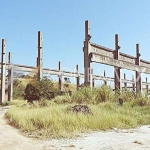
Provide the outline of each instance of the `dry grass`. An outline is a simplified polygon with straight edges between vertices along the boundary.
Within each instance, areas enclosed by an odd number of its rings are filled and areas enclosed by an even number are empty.
[[[32,134],[36,137],[47,137],[51,138],[74,137],[79,133],[92,131],[99,130],[105,130],[113,128],[111,127],[124,128],[131,128],[136,127],[143,124],[150,124],[150,118],[149,114],[150,112],[150,108],[147,106],[142,107],[138,106],[131,107],[131,105],[127,102],[123,107],[117,106],[119,105],[115,103],[107,102],[106,103],[102,103],[98,105],[89,105],[94,115],[74,114],[76,113],[68,112],[67,109],[69,106],[73,106],[73,104],[61,104],[49,103],[49,106],[45,107],[41,107],[37,104],[31,105],[27,104],[20,107],[13,107],[7,112],[6,117],[9,121],[10,124],[16,127],[21,129],[25,132]]]
[[[55,97],[52,101],[46,101],[46,100],[39,102],[36,101],[32,104],[30,104],[25,101],[21,101],[19,100],[10,102],[11,105],[15,105],[7,111],[6,117],[9,121],[9,123],[29,134],[33,134],[36,137],[60,138],[65,137],[75,137],[78,133],[110,129],[115,127],[120,128],[131,128],[146,124],[150,124],[150,100],[144,95],[136,95],[131,92],[127,91],[125,92],[121,92],[119,96],[114,94],[110,88],[111,87],[102,86],[91,91],[91,88],[84,88],[78,91],[75,91],[71,97],[67,95]],[[94,115],[77,114],[72,112],[68,112],[67,108],[78,103],[87,104],[91,109]],[[120,97],[124,99],[124,105],[119,107],[118,103],[118,98]]]

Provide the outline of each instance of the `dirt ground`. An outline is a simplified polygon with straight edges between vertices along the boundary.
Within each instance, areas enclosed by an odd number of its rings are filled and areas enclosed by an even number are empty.
[[[25,150],[29,149],[34,150],[150,150],[150,125],[141,126],[141,127],[134,129],[124,130],[120,130],[116,128],[112,128],[114,129],[108,131],[94,132],[90,134],[84,134],[75,140],[70,139],[54,140],[37,140],[23,136],[20,131],[9,125],[8,125],[4,119],[4,115],[7,111],[9,107],[2,107],[4,108],[0,108],[0,150]]]

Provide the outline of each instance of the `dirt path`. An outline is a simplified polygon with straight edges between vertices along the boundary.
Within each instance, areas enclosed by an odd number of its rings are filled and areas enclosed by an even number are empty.
[[[42,141],[35,140],[28,138],[25,137],[16,129],[7,124],[5,120],[4,119],[4,114],[7,112],[8,108],[9,107],[2,107],[4,108],[0,108],[0,150],[29,150],[27,149],[34,150],[43,150],[48,149]],[[49,145],[49,150],[55,150],[55,147],[51,147],[51,145]]]
[[[150,150],[150,125],[148,126],[143,126],[139,128],[130,130],[119,130],[115,128],[113,130],[105,132],[95,132],[91,134],[84,134],[79,138],[75,140],[68,139],[44,141],[27,138],[22,135],[21,134],[18,130],[8,125],[4,119],[4,115],[8,109],[8,107],[3,107],[5,108],[0,108],[0,150],[25,150],[29,149],[34,150],[80,150],[78,149],[85,150],[130,150]]]

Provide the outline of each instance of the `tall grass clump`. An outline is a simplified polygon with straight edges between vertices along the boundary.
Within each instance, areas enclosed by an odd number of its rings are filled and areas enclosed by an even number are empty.
[[[103,85],[97,88],[96,89],[96,102],[98,103],[103,102],[114,101],[115,100],[115,96],[113,91],[111,87],[106,85]]]
[[[52,100],[56,103],[59,104],[72,103],[72,101],[71,96],[70,96],[66,94],[66,95],[61,96],[57,96]]]
[[[96,98],[96,91],[94,88],[92,91],[90,87],[85,87],[81,88],[79,91],[75,91],[73,94],[71,98],[72,98],[72,102],[79,103],[79,104],[84,103],[94,103]]]
[[[94,88],[94,89],[89,88],[91,87],[84,87],[80,89],[80,90],[73,93],[72,97],[72,101],[78,103],[83,103],[98,104],[102,102],[113,101],[115,97],[114,98],[114,93],[110,87],[106,85],[102,85],[102,86]]]
[[[129,106],[150,106],[150,99],[148,97],[147,93],[136,93],[133,91],[126,90],[122,90],[121,92],[120,90],[120,93],[115,95],[115,99],[119,100],[117,99],[122,98],[125,103],[127,102],[131,105]]]

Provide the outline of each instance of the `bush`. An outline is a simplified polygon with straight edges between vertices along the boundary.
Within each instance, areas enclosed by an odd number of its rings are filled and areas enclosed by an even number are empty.
[[[22,82],[17,79],[16,78],[13,82],[13,99],[17,99],[25,97],[24,96],[24,94],[25,86],[20,83]]]
[[[112,101],[114,101],[115,98],[114,93],[110,87],[105,85],[102,85],[102,86],[95,88],[91,90],[91,88],[89,87],[83,87],[78,91],[74,92],[72,96],[72,101],[78,103],[84,103],[97,104],[101,102]]]
[[[96,96],[96,91],[94,88],[92,91],[90,87],[85,87],[81,88],[79,91],[75,91],[72,96],[72,101],[80,104],[83,103],[90,103],[94,104],[96,99],[95,100]]]
[[[96,88],[96,103],[104,102],[109,101],[114,101],[114,97],[115,99],[114,95],[114,91],[113,93],[112,88],[106,85],[102,85],[101,87]]]
[[[42,98],[47,99],[51,99],[55,97],[56,90],[54,88],[52,81],[48,79],[43,79],[41,80],[35,79],[31,81],[29,82],[31,83],[28,83],[25,89],[25,94],[24,99],[29,100],[27,101],[31,102],[35,100],[39,100],[38,101],[42,99]]]
[[[123,102],[129,102],[133,100],[137,99],[137,94],[132,91],[128,90],[124,90],[120,91],[120,94],[115,96],[118,98],[117,99],[120,97],[125,101]]]

